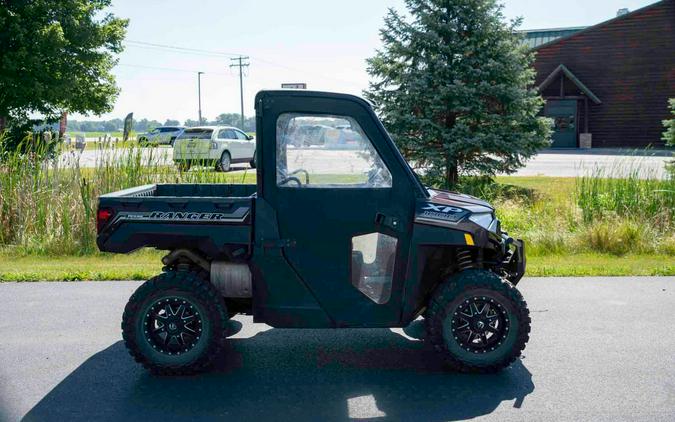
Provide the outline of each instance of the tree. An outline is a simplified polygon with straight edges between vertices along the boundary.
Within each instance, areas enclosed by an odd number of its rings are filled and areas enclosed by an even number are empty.
[[[457,184],[460,173],[494,175],[501,172],[510,173],[523,165],[523,161],[550,143],[550,120],[536,116],[544,103],[533,86],[535,73],[530,67],[534,57],[521,42],[521,38],[515,31],[520,21],[505,23],[502,8],[495,0],[405,0],[411,18],[406,18],[393,9],[389,10],[380,33],[383,45],[367,63],[372,80],[365,95],[374,102],[386,125],[404,155],[418,167],[425,169],[425,175],[432,180],[442,180],[447,187]]]
[[[190,119],[188,119],[184,122],[184,126],[191,127],[193,127],[200,126],[200,125],[199,121]]]
[[[122,42],[124,38],[128,21],[104,12],[112,0],[42,0],[22,1],[0,0],[0,130],[9,125],[21,125],[28,121],[28,116],[34,114],[44,115],[46,121],[55,121],[62,111],[101,114],[111,110],[119,90],[110,71],[116,63],[115,55],[123,50]]]
[[[662,138],[666,143],[666,145],[675,146],[675,98],[671,98],[669,101],[669,106],[672,114],[670,119],[663,120],[663,124],[666,130],[663,134]]]
[[[164,124],[164,126],[179,126],[180,124],[179,120],[167,119]]]

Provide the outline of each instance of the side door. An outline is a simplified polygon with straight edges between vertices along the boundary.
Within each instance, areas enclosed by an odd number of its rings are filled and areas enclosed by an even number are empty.
[[[309,98],[276,94],[274,98],[263,99],[263,141],[264,148],[263,197],[274,209],[285,262],[302,281],[331,320],[331,325],[340,327],[391,326],[400,322],[403,285],[406,273],[415,198],[410,176],[391,141],[367,103],[354,97],[327,97],[320,95]],[[330,127],[347,126],[356,133],[351,142],[343,144],[324,143],[317,139],[309,140],[309,147],[295,139],[305,126],[318,125]],[[267,284],[274,290],[274,274],[268,274]]]
[[[547,100],[544,111],[545,116],[552,118],[554,122],[554,132],[551,137],[553,141],[551,146],[554,148],[577,148],[577,100],[564,99],[566,100]]]
[[[248,160],[252,159],[255,151],[255,140],[249,139],[247,135],[241,131],[237,130],[234,130],[235,136],[237,137],[237,141],[240,143],[242,151],[242,158]]]
[[[243,150],[242,152],[243,147],[241,143],[237,138],[235,130],[229,128],[224,130],[227,137],[228,150],[230,151],[231,157],[233,161],[237,160],[241,160],[243,155]]]
[[[231,159],[234,159],[236,153],[237,152],[233,151],[232,138],[233,134],[232,134],[230,129],[219,129],[216,137],[216,141],[218,144],[218,154],[221,155],[226,149],[230,154]]]

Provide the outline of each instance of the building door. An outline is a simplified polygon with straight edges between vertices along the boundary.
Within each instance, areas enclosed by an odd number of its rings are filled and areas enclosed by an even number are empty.
[[[552,136],[553,142],[551,148],[577,148],[577,100],[547,100],[544,111],[544,115],[553,119],[554,123],[554,132]]]

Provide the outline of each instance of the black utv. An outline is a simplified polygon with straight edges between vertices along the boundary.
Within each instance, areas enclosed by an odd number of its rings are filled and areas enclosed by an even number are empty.
[[[404,327],[420,316],[425,319],[427,340],[446,360],[451,369],[469,372],[492,372],[506,367],[518,357],[528,341],[531,320],[524,300],[515,287],[525,272],[524,244],[503,232],[491,206],[475,197],[423,187],[394,144],[367,101],[354,96],[317,91],[262,91],[255,98],[257,137],[257,184],[160,184],[143,186],[100,196],[97,214],[97,244],[101,251],[125,253],[147,246],[167,251],[163,272],[142,285],[131,297],[123,313],[123,338],[132,356],[151,371],[164,374],[183,374],[205,369],[222,350],[228,318],[240,313],[253,315],[253,321],[280,328]],[[299,142],[293,137],[305,126],[324,126],[325,142]]]

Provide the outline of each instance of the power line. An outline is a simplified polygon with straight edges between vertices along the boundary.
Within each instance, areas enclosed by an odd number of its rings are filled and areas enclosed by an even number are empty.
[[[228,56],[240,56],[240,54],[211,50],[200,49],[176,46],[165,44],[151,43],[147,42],[130,40],[126,40],[125,43],[134,45],[138,47],[143,46],[150,48],[155,48],[172,50],[188,52],[193,53],[197,53],[213,55]]]
[[[241,128],[243,131],[244,125],[244,114],[243,91],[243,68],[251,65],[247,62],[242,62],[250,58],[246,56],[239,56],[239,57],[229,59],[235,63],[230,64],[230,68],[237,67],[239,68],[240,92],[241,116]]]
[[[193,73],[197,72],[196,70],[184,69],[179,68],[163,67],[143,65],[136,64],[118,63],[117,65],[119,66],[132,67],[150,69],[157,70],[182,72]],[[205,74],[231,76],[230,74],[222,72],[201,72]]]
[[[170,45],[130,40],[125,41],[129,46],[144,48],[155,49],[163,51],[206,56],[207,57],[236,57],[242,56],[241,54],[229,53],[220,51],[183,47]],[[352,81],[336,78],[332,76],[320,73],[312,72],[302,69],[292,67],[282,64],[274,62],[255,56],[250,56],[250,59],[261,63],[295,72],[314,75],[321,78],[355,86],[361,86]]]

